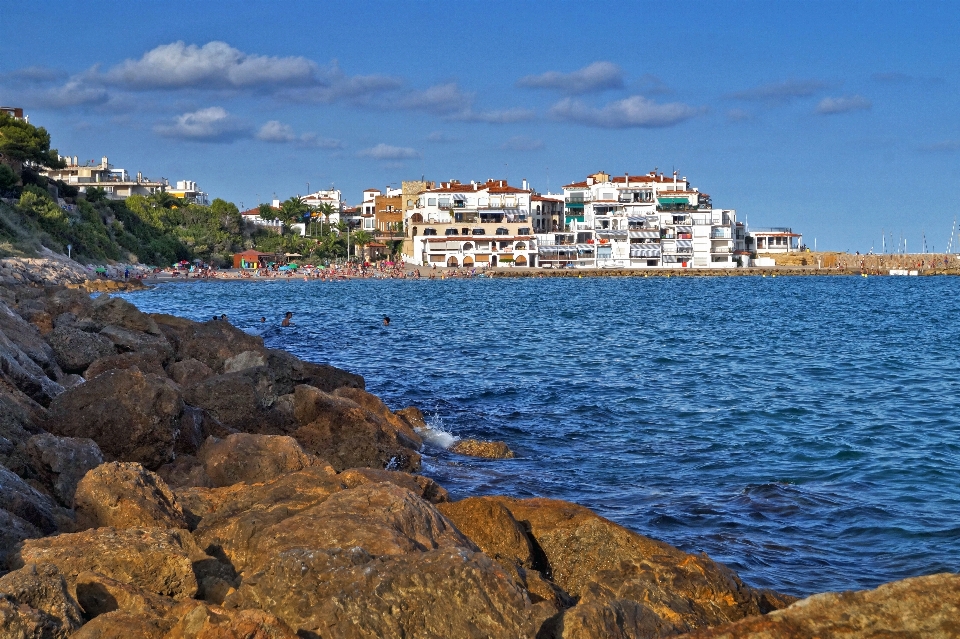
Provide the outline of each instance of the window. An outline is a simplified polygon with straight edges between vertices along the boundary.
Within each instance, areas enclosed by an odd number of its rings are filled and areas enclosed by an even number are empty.
[[[436,206],[437,204],[437,198],[428,198],[427,202],[428,206]]]
[[[470,235],[470,231],[469,228],[463,227],[465,228],[461,228],[461,235]]]
[[[407,207],[409,208],[413,206],[413,200],[409,199],[407,201]]]
[[[529,235],[530,233],[530,228],[528,227],[522,227],[518,228],[518,234],[521,235]]]
[[[471,234],[475,236],[480,235],[485,235],[485,230],[481,228],[476,228],[472,230]]]
[[[453,236],[458,235],[458,230],[455,228],[449,228],[445,230],[445,235],[448,236]]]
[[[438,234],[437,233],[436,229],[428,227],[424,229],[423,234],[425,236],[435,236]]]
[[[507,228],[503,227],[498,227],[495,232],[496,235],[509,235],[509,231]]]
[[[449,207],[451,204],[451,200],[448,198],[440,198],[439,201],[438,206],[441,207]]]

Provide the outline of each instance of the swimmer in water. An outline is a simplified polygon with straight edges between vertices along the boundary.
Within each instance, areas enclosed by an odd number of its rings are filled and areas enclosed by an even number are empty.
[[[266,322],[266,318],[262,316],[260,319],[260,323],[264,323]]]
[[[281,324],[281,326],[286,327],[288,327],[292,325],[291,319],[293,315],[293,313],[289,311],[285,313],[285,316]]]
[[[390,325],[390,319],[388,316],[384,316],[382,322],[385,327]]]

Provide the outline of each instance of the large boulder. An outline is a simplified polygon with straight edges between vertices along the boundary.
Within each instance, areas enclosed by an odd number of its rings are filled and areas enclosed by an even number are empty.
[[[2,332],[0,332],[0,384],[7,385],[21,392],[32,400],[43,406],[48,406],[54,397],[63,392],[63,387],[48,376],[46,372],[32,359]]]
[[[0,508],[0,567],[6,566],[8,555],[15,550],[18,544],[26,539],[41,537],[42,533],[34,526],[28,522],[4,509]]]
[[[61,326],[53,330],[47,337],[48,342],[55,354],[58,363],[64,372],[82,374],[95,361],[101,358],[116,354],[114,343],[105,336],[96,333],[88,332],[67,326]]]
[[[484,441],[473,439],[458,440],[454,445],[450,447],[451,451],[461,455],[481,458],[496,459],[511,459],[515,457],[515,453],[502,441]]]
[[[169,315],[155,314],[150,316],[156,323],[160,331],[174,348],[176,360],[195,359],[201,362],[216,372],[222,372],[225,360],[244,352],[252,350],[260,350],[264,349],[262,339],[248,334],[225,321],[211,321],[200,323]]]
[[[434,504],[440,504],[449,500],[449,493],[435,481],[425,476],[390,470],[367,468],[352,468],[338,474],[338,478],[346,488],[352,488],[360,485],[372,483],[391,483],[411,491],[422,499]]]
[[[184,398],[187,403],[206,411],[224,426],[240,431],[249,432],[277,432],[278,428],[272,421],[273,417],[268,414],[269,405],[264,406],[259,395],[256,379],[243,372],[208,377],[193,385],[184,388]]]
[[[154,616],[165,616],[176,604],[176,600],[149,592],[129,583],[119,581],[95,572],[86,571],[79,574],[74,581],[74,589],[77,601],[87,619],[118,610]]]
[[[25,634],[26,637],[35,636],[65,639],[83,624],[81,609],[68,590],[67,585],[57,568],[51,564],[29,564],[21,568],[0,577],[0,597],[9,602],[28,607],[37,613],[28,616],[40,619],[44,630],[38,635]],[[2,617],[0,612],[0,636],[9,637],[17,637],[17,633],[6,634]]]
[[[167,374],[163,367],[163,358],[153,350],[148,350],[144,352],[128,352],[106,356],[92,362],[84,371],[84,375],[87,379],[91,379],[109,370],[121,370],[136,367],[142,372],[162,376]]]
[[[56,356],[50,345],[45,342],[38,329],[15,312],[6,304],[0,301],[0,331],[28,357],[41,368],[48,377],[55,381],[59,381],[62,376],[62,372],[57,362]]]
[[[508,509],[497,498],[481,497],[473,497],[453,502],[438,504],[437,509],[448,518],[484,552],[503,564],[515,564],[527,568],[542,569],[542,558],[537,556],[526,531],[516,520]]]
[[[58,531],[58,520],[56,514],[57,507],[52,498],[41,493],[7,468],[0,466],[0,508],[22,519],[44,534],[50,534]]]
[[[182,387],[186,387],[195,385],[214,375],[213,370],[198,360],[190,358],[167,365],[167,373],[169,377]]]
[[[169,614],[173,618],[180,616],[164,639],[298,639],[298,635],[285,623],[272,614],[258,610],[228,610],[196,602],[185,602]]]
[[[210,437],[198,452],[198,458],[202,461],[207,475],[215,486],[226,486],[240,482],[264,482],[273,480],[283,474],[300,470],[311,466],[325,464],[322,460],[306,452],[294,438],[286,436],[279,436],[236,433],[221,439]]]
[[[85,438],[60,437],[47,433],[42,433],[29,438],[23,446],[24,453],[29,460],[29,467],[35,478],[49,490],[62,506],[71,507],[77,485],[87,472],[103,463],[104,459],[100,447],[91,439]]]
[[[190,598],[197,594],[198,586],[193,564],[207,559],[186,531],[151,528],[118,530],[114,528],[101,528],[25,541],[8,561],[13,569],[31,563],[50,563],[55,564],[71,586],[75,584],[79,575],[87,571],[99,573],[118,581],[129,583],[149,592],[178,599]]]
[[[113,462],[103,464],[87,473],[77,486],[74,502],[78,527],[83,528],[115,527],[120,528],[188,528],[185,516],[174,494],[158,475],[143,468],[141,464],[129,462]]]
[[[101,337],[105,337],[111,341],[119,352],[151,353],[165,362],[173,356],[173,348],[163,335],[156,335],[111,325],[107,325],[99,333]]]
[[[111,325],[132,331],[140,332],[155,335],[160,335],[159,327],[151,316],[142,312],[131,303],[121,298],[111,297],[103,293],[94,299],[91,306],[90,316],[102,326]]]
[[[91,317],[93,310],[93,301],[90,295],[81,290],[77,289],[54,287],[46,290],[45,309],[51,316],[55,318],[65,313],[69,313],[77,317]]]
[[[111,370],[63,393],[51,405],[45,425],[48,431],[61,436],[88,437],[97,442],[107,459],[139,462],[149,469],[154,469],[172,460],[184,404],[178,387],[170,380],[154,375],[144,374],[135,369]]]
[[[371,400],[373,396],[356,389],[339,389],[334,395],[310,386],[300,385],[295,388],[295,418],[300,425],[293,435],[307,450],[327,460],[338,470],[354,467],[367,467],[414,471],[419,470],[420,458],[418,450],[421,444],[420,438],[405,422],[388,411],[378,399],[376,403]]]
[[[733,571],[703,555],[690,555],[666,544],[629,531],[578,505],[550,499],[512,499],[494,498],[510,511],[515,519],[528,529],[534,547],[542,551],[542,572],[570,594],[626,610],[624,602],[633,601],[647,607],[658,620],[645,613],[638,617],[644,626],[650,625],[684,631],[723,624],[786,606],[793,599],[747,587]],[[574,607],[566,615],[578,615]]]
[[[684,636],[693,639],[809,639],[834,637],[848,639],[877,639],[893,637],[900,639],[920,639],[932,637],[960,637],[960,574],[941,573],[889,583],[868,591],[817,594],[797,602],[789,607],[763,616],[747,618],[735,623],[698,631]]]

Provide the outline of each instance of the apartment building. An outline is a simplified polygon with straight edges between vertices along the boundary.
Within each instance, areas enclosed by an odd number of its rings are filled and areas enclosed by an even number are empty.
[[[93,160],[80,165],[77,156],[60,158],[67,164],[64,168],[43,170],[42,174],[52,180],[59,180],[78,187],[82,194],[90,187],[102,188],[108,198],[118,200],[126,199],[132,195],[148,195],[169,189],[168,180],[152,180],[144,177],[139,171],[133,179],[125,169],[117,168],[110,164],[107,156],[103,156],[97,165]]]

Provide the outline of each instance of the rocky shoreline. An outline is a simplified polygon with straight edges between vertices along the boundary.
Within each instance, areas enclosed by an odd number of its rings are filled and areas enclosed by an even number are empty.
[[[89,295],[83,283],[49,277],[34,283],[0,284],[0,637],[155,638],[528,637],[537,639],[676,636],[713,637],[960,637],[960,575],[946,574],[908,579],[865,592],[817,595],[803,600],[747,586],[733,571],[703,555],[692,555],[623,528],[578,505],[557,500],[475,496],[453,502],[443,487],[419,473],[423,417],[414,406],[393,411],[364,389],[364,379],[346,371],[297,359],[222,321],[200,323],[168,315],[143,313],[123,299]],[[507,447],[476,441],[462,453],[508,455]]]

